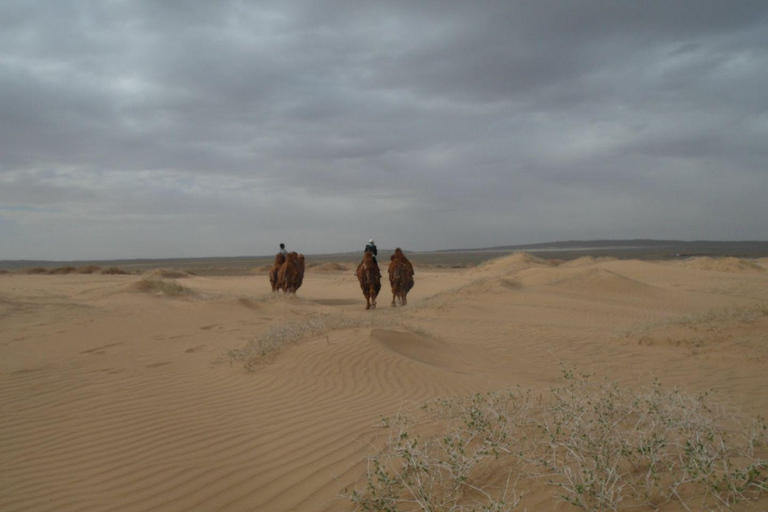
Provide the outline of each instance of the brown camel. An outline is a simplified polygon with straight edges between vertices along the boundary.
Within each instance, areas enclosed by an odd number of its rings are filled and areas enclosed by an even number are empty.
[[[401,305],[407,305],[406,295],[414,285],[414,272],[412,264],[405,256],[399,246],[391,257],[388,272],[393,296],[391,306],[396,307],[396,299],[400,300]]]
[[[361,288],[366,299],[366,309],[376,308],[376,298],[381,288],[380,275],[379,267],[373,258],[373,255],[369,252],[365,252],[362,261],[357,268],[356,272]]]
[[[294,252],[290,252],[286,257],[285,261],[280,268],[278,272],[278,288],[287,293],[295,293],[303,283],[304,269],[304,255]]]
[[[279,283],[278,274],[281,266],[285,263],[286,259],[284,255],[280,253],[278,253],[275,258],[275,262],[269,272],[269,279],[273,292],[277,292],[281,288]]]

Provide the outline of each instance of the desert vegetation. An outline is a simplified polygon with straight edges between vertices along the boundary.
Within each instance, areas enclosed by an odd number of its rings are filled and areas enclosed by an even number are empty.
[[[179,297],[196,295],[194,291],[172,280],[168,280],[152,277],[145,277],[130,285],[128,290],[137,292],[160,295]]]
[[[417,410],[382,419],[381,425],[387,432],[382,450],[368,457],[366,475],[355,487],[344,490],[340,495],[355,504],[355,510],[378,511],[459,511],[468,510],[503,511],[516,509],[530,489],[545,486],[554,501],[564,502],[579,510],[655,510],[670,503],[684,510],[731,510],[739,504],[759,497],[767,491],[768,450],[765,421],[760,417],[749,417],[712,399],[709,394],[689,395],[674,389],[666,389],[658,382],[647,388],[633,389],[564,367],[562,385],[540,394],[520,388],[430,401]]]
[[[362,327],[404,327],[401,321],[394,319],[383,319],[365,315],[327,314],[304,320],[284,323],[270,327],[258,336],[248,339],[244,347],[227,351],[231,360],[242,362],[245,368],[250,371],[254,370],[261,364],[269,361],[283,350],[302,341],[326,335],[331,332]]]

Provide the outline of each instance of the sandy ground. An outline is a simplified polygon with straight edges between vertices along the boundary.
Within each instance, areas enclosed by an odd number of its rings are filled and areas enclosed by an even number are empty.
[[[406,307],[391,308],[388,285],[384,285],[377,310],[368,311],[351,269],[328,264],[309,271],[297,297],[272,297],[266,274],[231,277],[189,277],[163,280],[170,288],[137,285],[142,276],[0,274],[0,511],[73,511],[225,511],[351,510],[336,494],[363,475],[366,454],[374,452],[381,418],[429,399],[519,385],[536,390],[557,385],[561,362],[600,373],[632,386],[654,380],[692,392],[713,389],[726,400],[751,413],[768,414],[768,315],[744,318],[743,312],[768,301],[768,261],[700,258],[668,263],[584,258],[556,266],[519,253],[469,269],[416,268],[416,283]],[[329,331],[291,346],[250,372],[226,355],[272,327],[329,314],[370,315],[380,322],[372,326]],[[552,510],[556,503],[539,499],[526,504],[528,510]]]

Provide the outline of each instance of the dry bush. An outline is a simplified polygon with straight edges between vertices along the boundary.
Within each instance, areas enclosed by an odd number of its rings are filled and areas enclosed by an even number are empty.
[[[393,320],[383,320],[370,315],[351,315],[336,314],[315,317],[304,321],[284,323],[269,328],[260,335],[248,340],[244,348],[229,351],[228,355],[233,360],[242,361],[247,370],[252,371],[262,362],[267,361],[286,347],[297,343],[303,340],[324,335],[329,332],[362,327],[384,327],[403,326],[400,322]]]
[[[103,275],[125,275],[129,274],[129,273],[117,267],[109,267],[109,268],[102,270],[101,273]]]
[[[89,265],[85,266],[77,267],[76,272],[79,274],[93,274],[99,272],[101,269],[101,267],[96,265]]]
[[[24,275],[25,274],[46,274],[48,273],[48,269],[43,267],[35,267],[31,268],[28,268],[23,270]]]
[[[474,395],[470,397],[432,401],[422,406],[420,421],[414,416],[399,414],[393,418],[382,418],[382,425],[390,429],[384,452],[368,458],[365,486],[351,490],[345,489],[341,496],[353,502],[356,510],[383,511],[419,510],[426,511],[461,511],[465,510],[506,511],[515,509],[520,500],[515,485],[525,463],[516,451],[528,443],[526,428],[530,416],[531,395],[517,390]],[[496,475],[490,482],[487,476]]]
[[[52,269],[50,269],[47,273],[52,275],[67,274],[75,273],[77,269],[75,267],[71,266],[66,266],[64,267],[60,267]]]
[[[10,272],[6,270],[2,269],[0,269],[0,274],[9,274]]]
[[[366,476],[353,490],[345,490],[341,495],[354,503],[357,510],[382,511],[418,510],[429,511],[487,510],[511,510],[520,503],[516,487],[521,482],[545,482],[554,490],[553,498],[583,510],[607,510],[656,509],[671,502],[686,510],[733,510],[738,503],[755,498],[768,491],[765,473],[768,467],[765,423],[761,417],[750,418],[710,400],[708,395],[690,396],[675,390],[665,390],[657,383],[649,389],[633,390],[564,369],[564,383],[533,404],[530,392],[512,391],[430,402],[423,408],[427,417],[383,421],[390,433],[382,452],[369,458]]]
[[[741,415],[710,400],[707,395],[691,396],[675,390],[665,390],[657,383],[650,389],[635,392],[607,381],[595,382],[586,375],[578,375],[566,371],[566,385],[552,390],[552,401],[540,426],[543,436],[543,450],[537,461],[559,491],[561,499],[584,510],[620,510],[643,505],[654,509],[673,500],[687,510],[731,509],[733,505],[768,490],[762,473],[768,466],[768,461],[756,455],[765,456],[765,424],[761,418],[743,419]]]
[[[153,278],[171,278],[169,279],[186,278],[192,276],[193,274],[189,272],[181,270],[171,269],[156,269],[144,274],[148,277]]]
[[[129,286],[129,290],[144,293],[177,297],[195,295],[194,291],[175,282],[171,281],[165,281],[160,279],[144,278]]]

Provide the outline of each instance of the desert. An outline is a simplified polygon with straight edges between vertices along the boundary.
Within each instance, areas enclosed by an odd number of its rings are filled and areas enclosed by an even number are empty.
[[[727,409],[723,430],[735,439],[733,418],[741,425],[767,412],[768,262],[765,258],[702,257],[662,260],[621,259],[587,254],[566,260],[549,259],[518,251],[459,265],[414,258],[415,282],[406,306],[389,307],[391,292],[385,275],[377,307],[368,312],[354,273],[356,260],[308,262],[304,283],[294,296],[271,291],[267,263],[240,272],[211,272],[207,275],[181,269],[130,269],[126,274],[82,270],[28,273],[17,269],[0,275],[0,451],[0,508],[4,511],[114,511],[251,510],[288,511],[384,510],[382,502],[366,501],[367,475],[373,458],[384,456],[394,428],[406,429],[425,440],[443,434],[448,422],[419,419],[424,404],[450,404],[511,389],[524,390],[533,419],[551,398],[553,389],[567,389],[568,375],[589,373],[631,392],[657,385],[686,397],[707,396]],[[560,475],[517,462],[503,465],[503,457],[481,462],[466,482],[506,504],[497,510],[547,510],[610,509],[607,501],[569,502],[567,486],[550,483]],[[765,509],[764,481],[757,477],[739,499],[681,484],[678,497],[660,495],[645,501],[627,494],[615,509],[634,503],[632,510]],[[445,499],[440,510],[481,509],[490,503],[482,492],[468,487]],[[756,433],[748,462],[743,451],[732,462],[764,467],[764,433]],[[408,499],[391,510],[421,510],[418,500]]]

